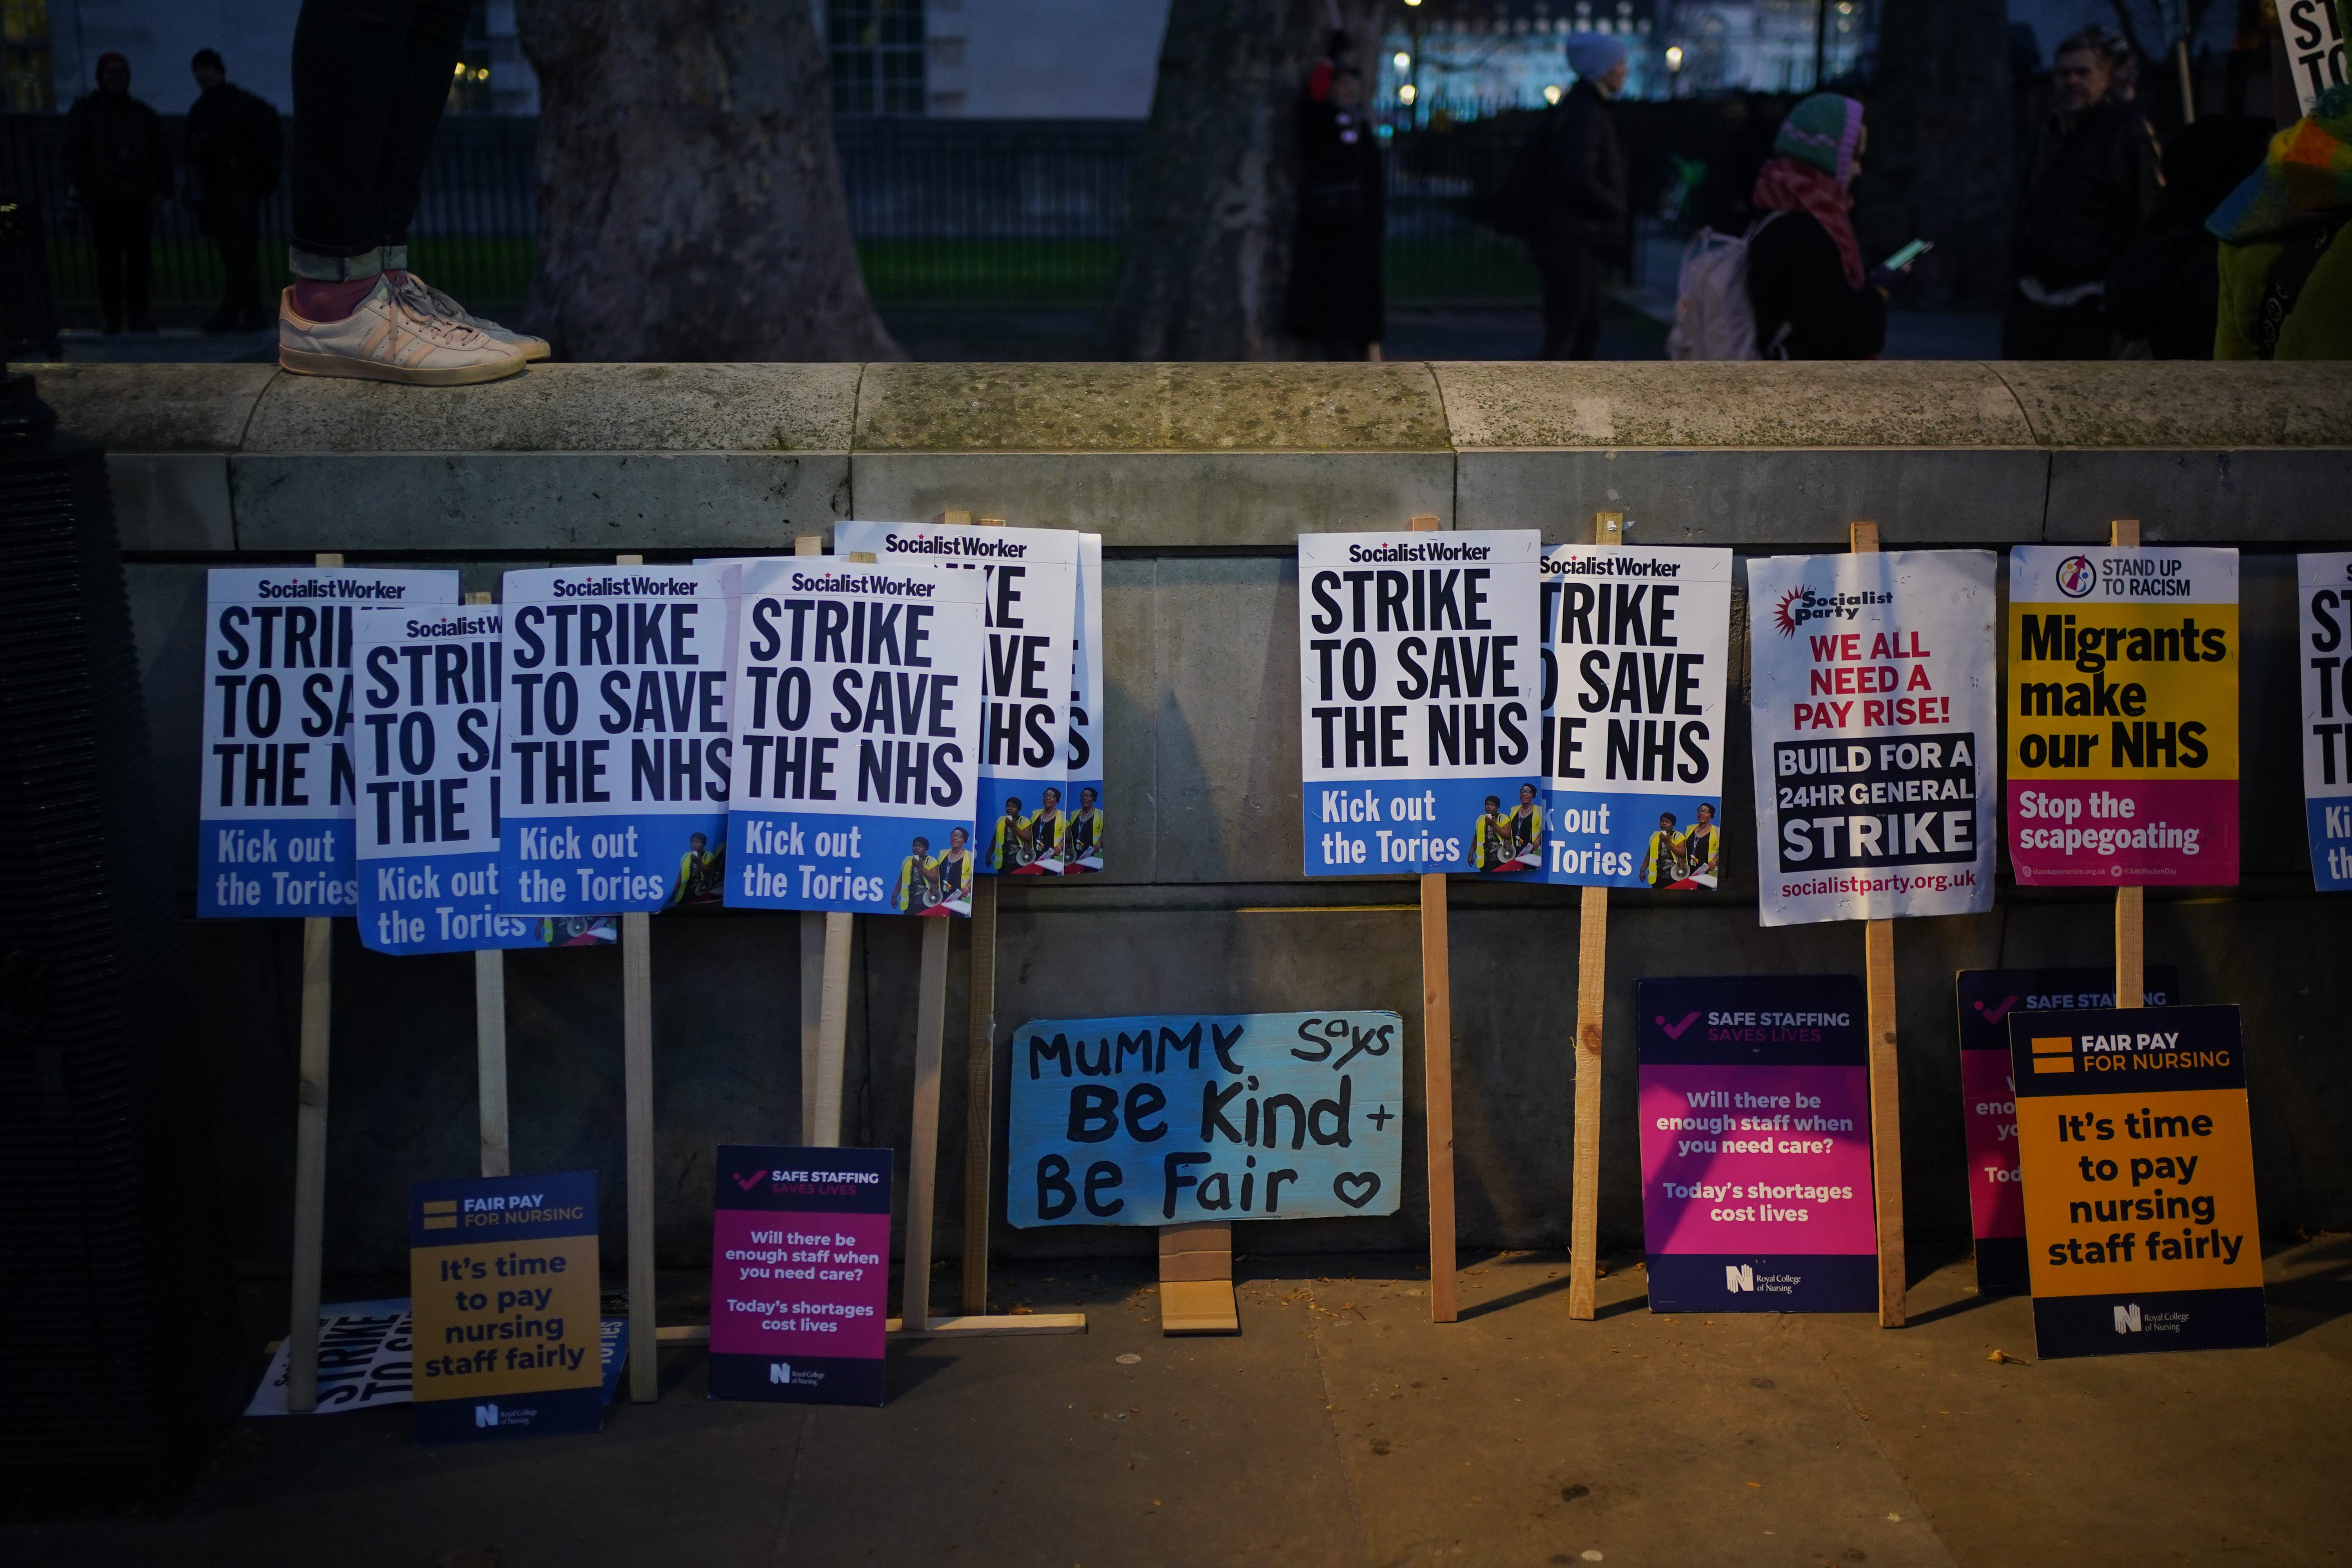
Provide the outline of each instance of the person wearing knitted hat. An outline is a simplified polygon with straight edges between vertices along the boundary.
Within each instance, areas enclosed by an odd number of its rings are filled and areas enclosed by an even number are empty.
[[[1798,360],[1855,360],[1874,358],[1885,345],[1886,298],[1865,272],[1851,217],[1852,188],[1866,141],[1862,103],[1836,94],[1817,93],[1801,101],[1785,119],[1753,187],[1750,203],[1761,216],[1748,241],[1748,287],[1760,356]]]
[[[2263,163],[2214,211],[2206,226],[2221,242],[2219,312],[2214,351],[2215,359],[2338,360],[2352,358],[2352,245],[2340,237],[2352,211],[2352,86],[2336,86],[2320,95],[2311,113],[2273,137]]]
[[[1630,207],[1625,162],[1608,106],[1622,89],[1630,68],[1625,46],[1612,34],[1581,33],[1570,36],[1565,55],[1578,79],[1546,116],[1537,134],[1540,177],[1533,193],[1538,210],[1528,230],[1544,298],[1545,331],[1540,358],[1591,360],[1596,356],[1601,317],[1601,273],[1602,258],[1626,244]]]

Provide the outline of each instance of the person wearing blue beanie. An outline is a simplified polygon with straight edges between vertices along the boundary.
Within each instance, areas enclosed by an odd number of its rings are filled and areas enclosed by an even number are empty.
[[[1600,83],[1629,61],[1627,49],[1619,37],[1610,34],[1586,32],[1571,35],[1566,45],[1566,55],[1569,65],[1580,80]],[[1614,99],[1623,79],[1620,77],[1602,90],[1607,98]]]

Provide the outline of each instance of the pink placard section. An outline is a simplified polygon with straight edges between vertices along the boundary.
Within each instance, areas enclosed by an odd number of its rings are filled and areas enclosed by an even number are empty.
[[[1977,1239],[2022,1237],[2025,1232],[2017,1143],[2015,1102],[2011,1060],[2006,1053],[1984,1050],[1960,1051],[1965,1138],[1973,1233]]]
[[[2237,780],[2109,780],[2078,783],[2037,779],[2007,782],[2011,863],[2021,886],[2232,886],[2239,881],[2239,784]]]
[[[1874,1254],[1866,1067],[1659,1064],[1641,1067],[1639,1096],[1646,1247],[1651,1254],[1770,1255]]]
[[[889,1238],[888,1215],[734,1210],[714,1213],[713,1286],[710,1316],[710,1350],[716,1353],[772,1357],[879,1358],[884,1351]]]

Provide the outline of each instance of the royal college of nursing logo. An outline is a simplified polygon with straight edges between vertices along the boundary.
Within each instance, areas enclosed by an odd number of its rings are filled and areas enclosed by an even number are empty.
[[[2055,570],[2055,583],[2061,593],[2070,598],[2081,598],[2090,594],[2096,585],[2096,571],[2094,563],[2086,555],[2076,554],[2068,557],[2059,563]]]

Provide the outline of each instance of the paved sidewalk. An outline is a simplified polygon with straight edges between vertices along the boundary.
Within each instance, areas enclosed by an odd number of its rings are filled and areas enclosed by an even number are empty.
[[[2272,1349],[2036,1363],[2026,1302],[1976,1298],[1967,1264],[1941,1268],[1913,1290],[1914,1326],[1890,1333],[1856,1316],[1650,1315],[1630,1260],[1603,1280],[1599,1321],[1570,1322],[1559,1255],[1515,1255],[1468,1268],[1461,1324],[1433,1327],[1413,1260],[1395,1257],[1249,1261],[1239,1338],[1162,1339],[1142,1261],[1001,1269],[1004,1300],[1090,1314],[1087,1335],[897,1346],[889,1407],[877,1412],[707,1403],[699,1352],[670,1352],[659,1405],[615,1406],[601,1436],[432,1452],[412,1449],[404,1411],[242,1423],[178,1519],[0,1529],[0,1558],[14,1564],[504,1565],[1120,1564],[1661,1564],[2015,1568],[2032,1564],[2342,1563],[2352,1531],[2352,1239],[2336,1237],[2273,1258]]]

